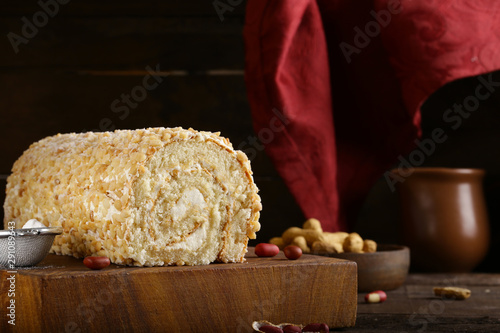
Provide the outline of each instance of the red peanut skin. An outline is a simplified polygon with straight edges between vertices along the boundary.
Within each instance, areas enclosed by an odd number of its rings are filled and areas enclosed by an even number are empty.
[[[107,257],[86,257],[83,261],[84,264],[89,268],[95,270],[99,270],[104,268],[110,265],[110,259]]]
[[[381,303],[387,300],[387,296],[385,292],[381,290],[377,290],[369,293],[365,295],[365,301],[368,303]],[[381,299],[377,302],[370,302],[369,297],[373,294],[378,294],[380,298]]]
[[[303,330],[299,327],[294,325],[287,325],[283,327],[283,333],[301,333],[302,331]]]
[[[377,290],[379,291],[374,291],[380,295],[380,301],[383,302],[387,299],[387,296],[385,292],[381,290]]]
[[[302,250],[300,247],[293,245],[288,245],[290,246],[286,246],[283,251],[286,257],[291,260],[295,260],[300,258],[302,254]]]
[[[324,323],[313,323],[305,326],[302,330],[302,332],[318,332],[325,333],[329,332],[329,326]]]
[[[255,248],[255,254],[260,257],[272,257],[276,256],[279,252],[279,248],[277,245],[266,243],[259,243]]]
[[[281,328],[273,326],[268,325],[264,325],[259,328],[260,331],[267,333],[283,333],[283,330]]]

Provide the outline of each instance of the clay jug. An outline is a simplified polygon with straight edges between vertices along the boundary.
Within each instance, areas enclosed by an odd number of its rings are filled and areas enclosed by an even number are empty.
[[[469,272],[484,259],[489,247],[489,226],[482,185],[484,171],[479,169],[421,168],[414,168],[412,173],[406,177],[411,170],[392,170],[393,174],[403,179],[396,186],[400,197],[403,242],[411,249],[412,268],[419,270],[435,272]]]

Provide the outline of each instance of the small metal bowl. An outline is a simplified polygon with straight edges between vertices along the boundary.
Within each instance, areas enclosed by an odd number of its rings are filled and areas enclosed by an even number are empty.
[[[42,228],[34,228],[7,230],[0,230],[0,266],[9,267],[21,267],[34,266],[43,260],[48,253],[53,243],[55,236],[61,234],[63,230],[61,227],[44,227]]]

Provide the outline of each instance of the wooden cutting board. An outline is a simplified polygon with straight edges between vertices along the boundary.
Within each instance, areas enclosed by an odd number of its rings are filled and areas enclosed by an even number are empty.
[[[9,297],[7,292],[10,286],[9,273],[4,269],[0,271],[1,299],[1,313],[0,331],[27,332],[235,332],[251,332],[251,322],[264,319],[274,323],[289,322],[303,324],[315,322],[325,322],[331,327],[349,327],[355,325],[357,305],[357,271],[355,262],[317,256],[305,255],[294,261],[286,259],[282,252],[274,258],[258,258],[250,247],[246,263],[236,264],[213,264],[205,266],[183,267],[153,267],[143,268],[112,265],[100,271],[92,271],[84,266],[82,260],[71,257],[50,255],[35,268],[16,270],[15,277],[15,297]],[[10,325],[6,313],[11,298],[15,300],[15,326]]]

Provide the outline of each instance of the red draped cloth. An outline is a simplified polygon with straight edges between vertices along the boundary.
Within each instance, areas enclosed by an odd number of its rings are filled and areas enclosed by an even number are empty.
[[[244,33],[246,52],[246,82],[255,131],[265,144],[266,150],[306,216],[320,219],[326,231],[350,230],[365,197],[374,183],[400,156],[412,150],[420,132],[420,108],[426,98],[444,84],[456,79],[486,73],[500,68],[500,1],[486,0],[252,0],[247,3]]]

